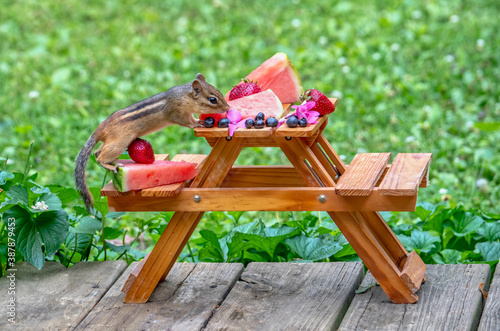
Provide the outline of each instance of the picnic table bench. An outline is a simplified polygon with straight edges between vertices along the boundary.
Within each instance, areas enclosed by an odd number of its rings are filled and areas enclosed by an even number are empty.
[[[192,181],[138,191],[119,193],[109,183],[100,193],[106,197],[111,211],[176,211],[153,250],[131,273],[122,289],[126,294],[124,301],[128,303],[146,303],[159,282],[166,278],[205,211],[326,211],[344,235],[393,303],[415,303],[418,299],[417,292],[425,276],[426,265],[414,251],[409,254],[378,212],[383,211],[413,211],[416,205],[418,188],[427,186],[431,153],[398,153],[390,165],[391,153],[358,153],[348,166],[344,163],[323,134],[329,115],[324,115],[315,123],[303,128],[289,128],[284,125],[278,128],[236,130],[232,137],[228,137],[228,130],[220,128],[195,128],[195,136],[205,138],[212,148],[210,155],[176,155],[174,161],[184,160],[198,163],[198,174]],[[243,147],[279,147],[292,165],[279,166],[233,166]],[[285,112],[290,106],[284,104]]]

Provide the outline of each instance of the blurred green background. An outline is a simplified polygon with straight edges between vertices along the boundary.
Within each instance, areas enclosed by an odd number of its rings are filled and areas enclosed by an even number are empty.
[[[433,152],[430,187],[421,190],[420,199],[434,203],[444,200],[491,212],[500,212],[500,158],[499,153],[500,131],[500,46],[500,2],[495,0],[469,1],[222,1],[201,2],[187,1],[12,1],[0,0],[0,157],[8,160],[6,171],[22,171],[30,142],[35,141],[31,164],[40,184],[73,185],[73,162],[83,144],[100,122],[113,112],[176,85],[190,82],[199,71],[224,93],[261,63],[277,52],[286,52],[301,76],[304,88],[317,88],[328,96],[340,98],[337,110],[331,117],[325,135],[347,163],[360,152]],[[157,153],[209,153],[209,145],[187,128],[169,127],[146,137]],[[271,149],[246,149],[237,162],[241,164],[279,164],[285,162],[278,151]],[[100,187],[104,171],[90,162],[87,168],[89,186]]]

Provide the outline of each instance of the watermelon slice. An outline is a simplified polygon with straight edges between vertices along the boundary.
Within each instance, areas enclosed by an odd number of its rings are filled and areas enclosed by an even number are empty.
[[[280,118],[283,112],[283,106],[280,100],[272,90],[267,90],[262,92],[254,94],[234,100],[228,102],[229,106],[233,109],[238,110],[241,114],[243,119],[250,117],[254,118],[259,112],[263,112],[266,118],[273,117]]]
[[[117,173],[112,173],[112,179],[114,188],[121,192],[137,190],[165,185],[185,181],[194,178],[197,174],[196,163],[190,163],[183,161],[177,162],[162,160],[157,160],[151,164],[144,164],[136,163],[131,160],[126,159],[118,161],[124,165],[119,167]]]
[[[300,76],[285,53],[278,53],[264,62],[247,76],[246,76],[245,80],[256,82],[261,88],[263,90],[271,89],[278,97],[282,103],[294,103],[299,101],[304,91],[301,82]]]

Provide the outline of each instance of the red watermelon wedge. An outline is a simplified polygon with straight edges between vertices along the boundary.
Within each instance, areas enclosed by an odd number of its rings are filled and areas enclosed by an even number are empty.
[[[113,186],[118,191],[123,192],[160,186],[185,181],[194,178],[197,174],[196,163],[190,163],[182,161],[178,162],[162,160],[157,160],[153,163],[149,164],[144,164],[136,163],[131,160],[118,160],[124,167],[119,167],[117,173],[112,173]]]
[[[269,59],[262,63],[259,67],[254,70],[244,79],[255,82],[260,86],[263,91],[270,89],[278,96],[282,103],[294,103],[299,101],[304,91],[301,83],[300,76],[285,53],[277,53]]]
[[[263,112],[265,114],[265,118],[271,117],[280,118],[283,112],[283,106],[280,100],[272,90],[268,90],[254,94],[230,101],[228,101],[229,106],[233,109],[238,110],[241,114],[243,119],[250,117],[253,118],[260,112]]]

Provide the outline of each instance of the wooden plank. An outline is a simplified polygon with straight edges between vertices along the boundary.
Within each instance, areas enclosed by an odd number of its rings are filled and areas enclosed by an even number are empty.
[[[222,302],[239,277],[243,269],[243,264],[185,263],[175,263],[165,282],[160,283],[147,304],[143,305],[132,305],[123,303],[124,294],[120,290],[125,281],[127,274],[136,267],[134,262],[120,279],[114,285],[76,329],[77,330],[100,330],[104,331],[113,330],[201,330],[208,321],[214,311]]]
[[[239,128],[233,133],[233,138],[263,138],[272,136],[273,132],[275,129],[271,127],[265,127],[261,129],[253,129]],[[229,128],[195,128],[194,130],[196,137],[215,138],[213,137],[229,137]]]
[[[414,293],[418,291],[420,287],[422,282],[425,278],[426,266],[423,262],[419,255],[413,250],[407,257],[401,272],[401,277],[403,281],[410,289]]]
[[[5,276],[0,279],[1,296],[0,325],[1,330],[17,329],[28,330],[61,330],[72,329],[78,325],[121,275],[126,268],[126,261],[110,261],[106,262],[80,262],[69,268],[55,262],[47,262],[40,271],[27,262],[17,262],[15,270],[7,271],[7,276],[14,273],[15,281],[15,296],[8,294],[10,280]],[[6,307],[11,297],[15,297],[15,324],[8,321],[9,316]]]
[[[497,264],[493,278],[493,280],[490,285],[488,290],[488,283],[486,282],[484,286],[484,291],[488,291],[488,295],[484,309],[480,321],[479,330],[483,331],[490,330],[500,330],[500,269]]]
[[[395,330],[473,330],[477,328],[482,308],[482,296],[479,290],[479,284],[484,282],[488,284],[490,276],[490,265],[427,265],[427,280],[421,287],[419,293],[420,300],[414,304],[395,305],[388,301],[385,294],[379,286],[375,286],[363,293],[356,294],[343,320],[339,330],[382,330],[386,331]],[[375,283],[373,276],[368,273],[362,283],[362,287]]]
[[[390,159],[390,153],[362,153],[356,155],[344,174],[340,178],[336,186],[337,194],[344,196],[365,196],[370,194],[379,178],[380,178]]]
[[[399,153],[396,156],[389,170],[380,184],[380,189],[379,193],[383,195],[415,195],[420,185],[428,170],[432,155],[431,153]]]
[[[332,330],[337,329],[353,296],[354,290],[364,275],[361,263],[338,263],[250,263],[242,274],[240,279],[233,288],[207,325],[205,330]]]
[[[306,187],[305,182],[295,169],[293,166],[281,165],[275,166],[233,166],[224,180],[221,187]]]
[[[416,206],[417,196],[387,196],[379,195],[376,187],[369,196],[348,197],[337,195],[334,188],[330,187],[321,188],[299,187],[271,187],[267,188],[185,188],[175,197],[167,199],[160,197],[142,197],[138,196],[132,197],[114,197],[108,196],[108,203],[110,210],[117,211],[188,211],[192,212],[213,211],[274,211],[278,210],[285,211],[413,211]],[[320,195],[324,195],[326,202],[319,201]],[[195,194],[202,199],[198,202],[194,200]]]
[[[324,115],[319,118],[317,124],[310,124],[306,127],[301,127],[291,128],[284,124],[279,127],[275,132],[275,136],[288,137],[308,137],[312,136],[317,133],[319,129],[327,120],[329,115]]]

